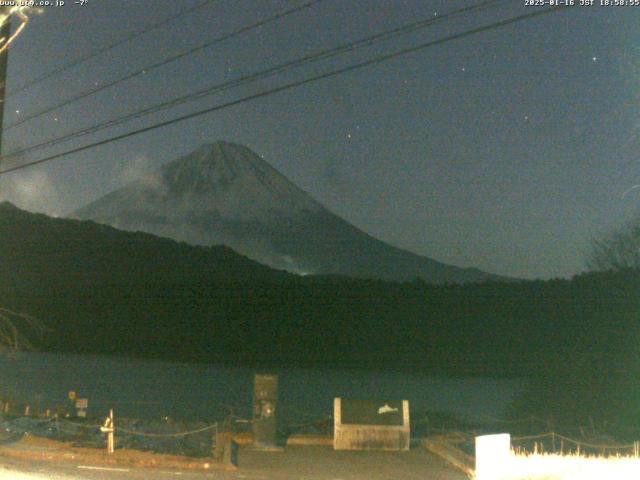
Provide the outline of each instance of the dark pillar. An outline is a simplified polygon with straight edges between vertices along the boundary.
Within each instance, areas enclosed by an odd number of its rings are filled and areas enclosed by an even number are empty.
[[[2,167],[1,162],[1,156],[3,152],[2,145],[4,112],[5,110],[5,100],[6,84],[9,49],[7,47],[0,55],[0,167]],[[11,20],[9,17],[0,29],[0,38],[5,38],[5,43],[11,37]]]
[[[256,374],[254,378],[253,405],[253,444],[255,448],[264,449],[277,449],[277,411],[278,379],[277,375],[261,374]]]

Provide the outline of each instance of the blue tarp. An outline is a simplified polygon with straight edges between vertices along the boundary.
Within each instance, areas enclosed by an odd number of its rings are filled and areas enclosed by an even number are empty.
[[[116,425],[116,448],[134,449],[162,453],[198,457],[206,457],[211,456],[216,432],[215,428],[187,435],[175,435],[208,427],[206,423],[192,423],[163,421],[147,421],[120,419]],[[67,442],[72,442],[74,446],[101,448],[106,447],[106,435],[100,431],[100,422],[96,419],[39,419],[26,417],[4,418],[0,421],[1,443],[11,443],[19,440],[26,434]],[[117,429],[122,428],[134,433],[126,433]]]

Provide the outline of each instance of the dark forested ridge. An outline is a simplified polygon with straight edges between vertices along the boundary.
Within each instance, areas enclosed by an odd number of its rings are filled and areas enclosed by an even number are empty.
[[[437,373],[503,376],[529,376],[543,383],[553,378],[588,392],[600,383],[622,392],[640,377],[640,273],[634,270],[580,275],[570,280],[561,280],[433,286],[420,281],[400,283],[332,277],[302,277],[266,268],[224,247],[195,247],[141,233],[128,233],[90,222],[55,219],[19,210],[7,203],[0,205],[0,305],[38,317],[51,328],[41,347],[52,351],[109,353],[189,361],[273,365],[304,365],[385,368],[408,368]],[[594,394],[585,393],[584,404]]]

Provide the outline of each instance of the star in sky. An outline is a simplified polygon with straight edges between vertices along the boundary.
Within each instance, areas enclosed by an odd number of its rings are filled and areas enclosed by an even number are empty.
[[[111,172],[117,167],[111,159],[145,154],[158,167],[190,152],[202,143],[226,138],[245,145],[273,160],[273,167],[309,186],[311,195],[376,237],[440,260],[523,278],[574,275],[584,267],[582,240],[602,228],[624,222],[626,213],[640,196],[640,187],[626,193],[624,210],[618,197],[640,181],[616,176],[616,184],[595,180],[603,167],[598,159],[633,158],[640,141],[635,84],[639,51],[633,41],[640,9],[602,9],[600,14],[576,8],[574,23],[561,13],[453,41],[353,73],[317,83],[313,90],[304,87],[204,117],[199,121],[181,123],[75,155],[74,160],[35,167],[51,175],[64,198],[62,211],[73,211],[121,186]],[[32,145],[172,98],[177,92],[197,90],[190,82],[212,82],[237,75],[236,63],[253,72],[420,19],[437,19],[454,8],[447,0],[403,0],[387,21],[377,23],[380,12],[366,2],[349,2],[349,16],[340,2],[325,2],[272,24],[193,57],[183,57],[179,68],[151,71],[144,66],[160,59],[140,57],[157,49],[157,36],[149,35],[55,77],[47,86],[8,98],[7,119],[24,119],[22,112],[36,112],[60,98],[72,97],[70,85],[93,91],[131,71],[147,70],[143,85],[133,88],[127,83],[113,87],[114,102],[107,93],[46,115],[42,122],[8,131],[5,144],[15,148]],[[40,15],[14,49],[10,71],[14,90],[66,62],[90,54],[99,47],[88,42],[105,19],[115,28],[101,36],[101,42],[114,42],[140,25],[160,22],[183,9],[168,0],[155,0],[159,8],[110,9],[95,2],[96,15],[81,16],[81,9],[50,9]],[[230,2],[228,10],[199,10],[206,17],[189,17],[195,28],[183,29],[184,24],[168,23],[162,28],[187,48],[218,36],[213,30],[238,28],[274,14],[276,2],[258,2],[250,20],[239,3]],[[372,165],[362,176],[366,182],[353,198],[337,196],[333,184],[317,180],[318,164],[329,156],[342,156]],[[431,35],[393,38],[378,52],[392,52],[522,13],[514,5],[513,12],[484,9],[455,22],[442,21]],[[589,193],[608,215],[591,214],[584,223],[561,220],[581,213],[582,203],[562,201],[572,188],[579,190],[585,185],[593,186]],[[498,211],[492,189],[496,180],[513,194],[509,208]],[[388,203],[395,206],[383,217],[371,214],[382,190],[391,191]],[[481,164],[492,168],[462,196],[457,185],[467,184]],[[579,143],[572,128],[555,128],[552,135],[541,135],[553,126],[575,124],[592,134]],[[523,196],[515,188],[526,174],[540,179]],[[549,86],[549,74],[560,69],[574,81]],[[530,211],[546,211],[544,228],[533,228]],[[558,185],[565,179],[571,180],[546,195],[533,195],[538,185]],[[567,48],[543,50],[531,47],[538,42],[568,43]],[[377,50],[342,59],[345,65],[379,55]],[[183,110],[157,112],[157,121],[171,120]],[[317,74],[310,64],[299,71],[300,79]],[[544,167],[550,157],[567,159],[550,169]],[[62,36],[59,26],[70,19],[74,22]],[[73,140],[79,145],[93,142],[93,137]],[[589,36],[585,45],[568,40]],[[408,176],[415,188],[401,188]],[[389,168],[400,158],[404,168]],[[504,140],[515,127],[523,131]],[[461,148],[474,154],[458,158]],[[568,109],[580,118],[567,118]],[[41,209],[50,209],[43,196]],[[520,163],[524,151],[530,161]]]

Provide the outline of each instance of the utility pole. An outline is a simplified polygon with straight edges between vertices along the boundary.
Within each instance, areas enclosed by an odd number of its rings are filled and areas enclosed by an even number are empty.
[[[0,52],[0,168],[1,166],[3,150],[3,145],[2,141],[3,137],[3,129],[5,105],[5,100],[7,72],[9,48],[7,48]],[[4,42],[8,41],[11,35],[11,17],[9,16],[0,28],[0,38],[4,38]],[[9,7],[4,7],[2,8],[6,9]]]

